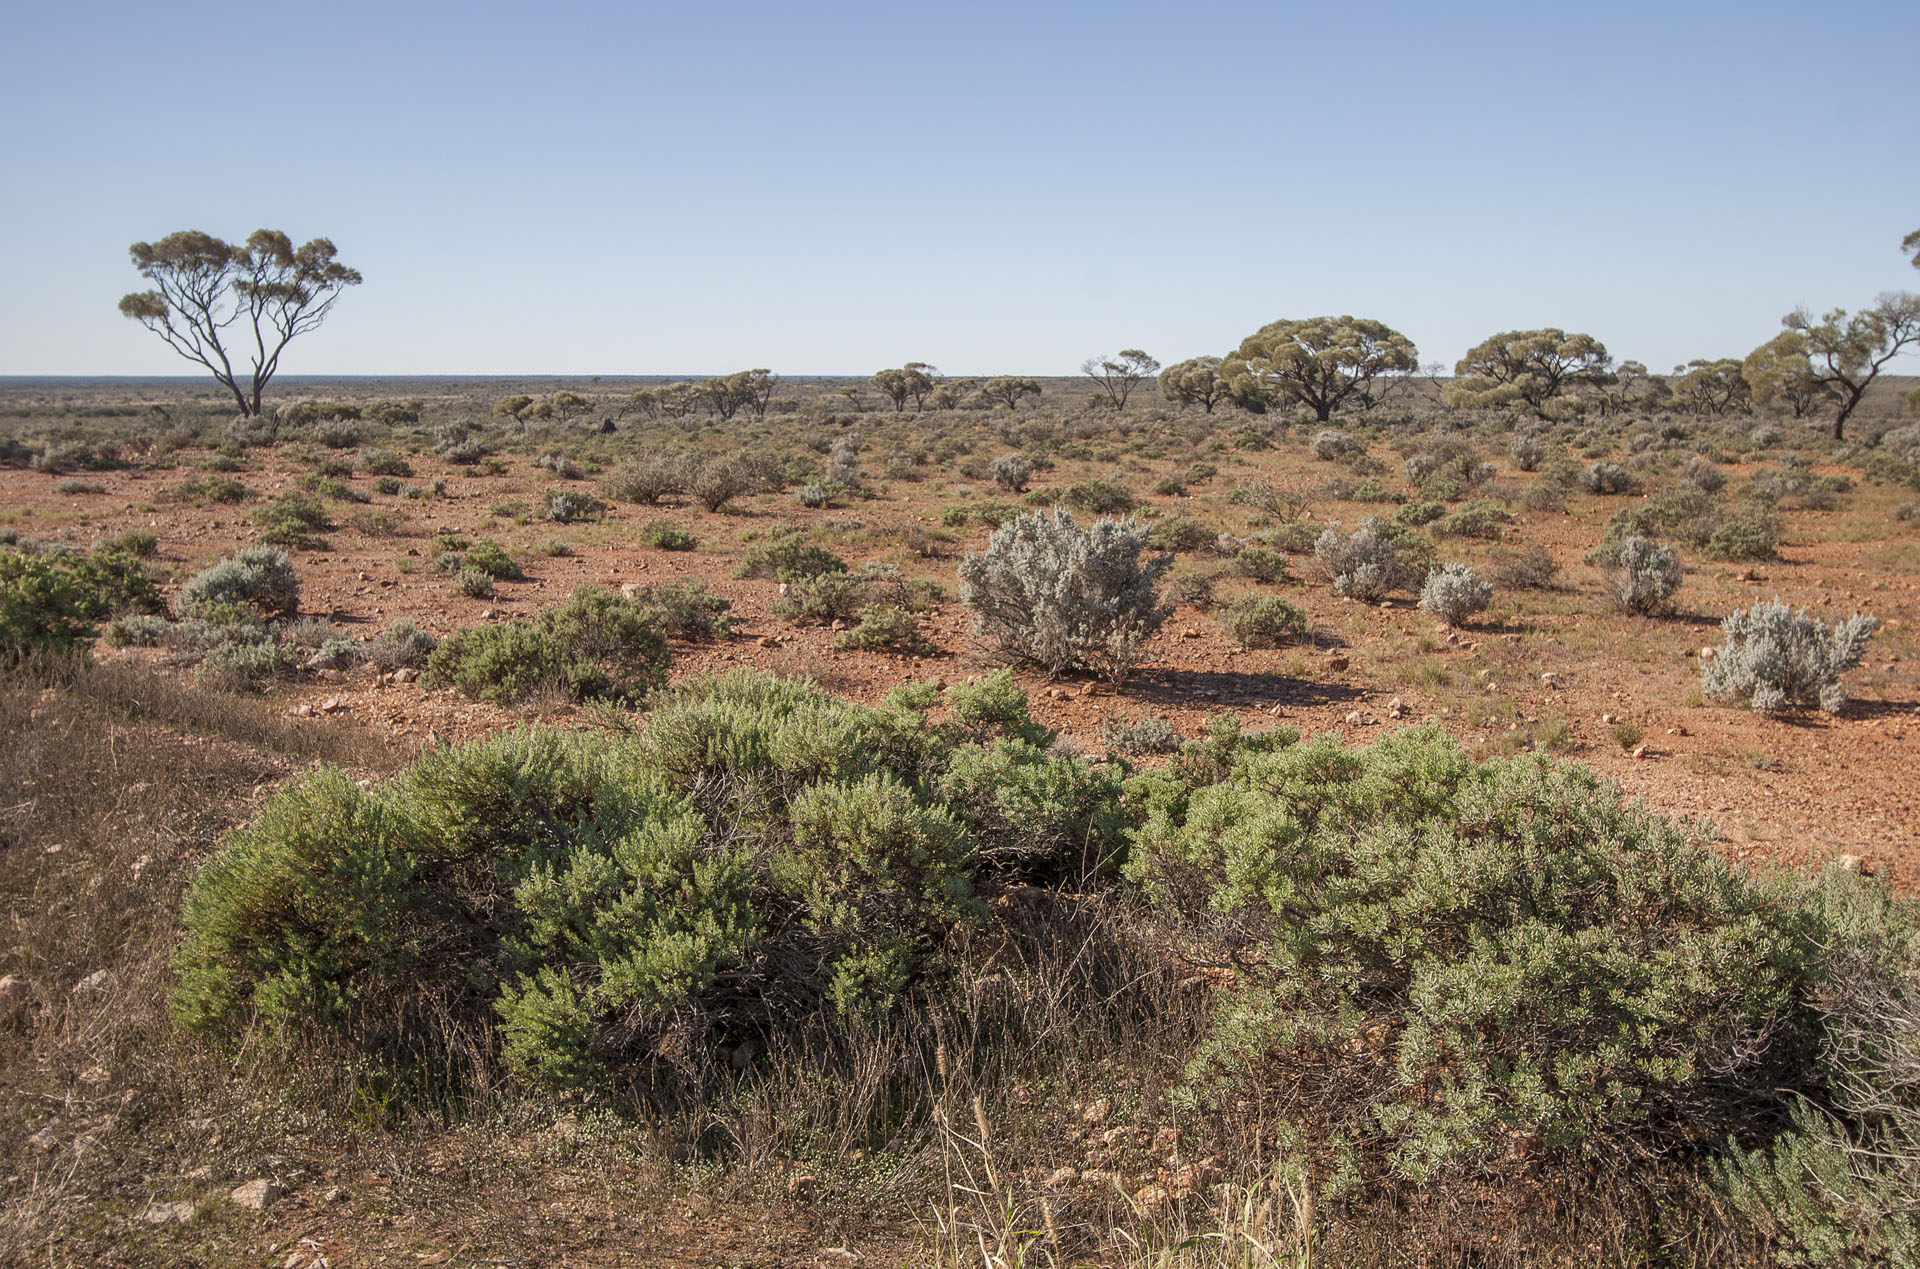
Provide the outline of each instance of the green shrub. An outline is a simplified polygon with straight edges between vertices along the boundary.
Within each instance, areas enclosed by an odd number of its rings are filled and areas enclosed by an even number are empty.
[[[1476,764],[1436,727],[1417,727],[1360,750],[1328,737],[1237,760],[1223,782],[1189,794],[1163,776],[1139,777],[1127,800],[1149,806],[1127,867],[1169,921],[1198,926],[1202,953],[1242,967],[1237,987],[1219,997],[1211,1036],[1189,1071],[1195,1096],[1230,1098],[1258,1089],[1322,1135],[1351,1143],[1359,1167],[1417,1181],[1535,1167],[1544,1162],[1692,1150],[1781,1113],[1807,1078],[1799,1000],[1807,985],[1798,918],[1720,860],[1694,826],[1649,815],[1585,769],[1535,757]]]
[[[559,691],[576,700],[637,701],[664,683],[669,652],[659,616],[641,604],[590,586],[581,586],[563,606],[542,611],[537,618],[469,628],[442,639],[429,658],[425,680],[429,686],[451,686],[472,697],[509,705],[541,691]]]
[[[1422,500],[1404,503],[1395,513],[1394,517],[1398,522],[1413,527],[1420,527],[1440,519],[1447,514],[1445,504],[1437,501]]]
[[[361,457],[360,467],[366,474],[384,478],[411,478],[415,473],[413,467],[403,455],[384,450],[375,449],[366,451]]]
[[[244,503],[255,497],[255,491],[238,479],[225,476],[191,478],[172,487],[165,496],[171,501],[196,505]]]
[[[282,496],[255,511],[255,520],[263,527],[262,540],[268,544],[292,547],[307,547],[317,541],[317,535],[334,527],[330,517],[321,502],[301,494],[291,493]]]
[[[438,641],[434,636],[407,619],[401,619],[366,644],[366,657],[379,671],[388,672],[402,668],[420,669],[425,666]]]
[[[495,581],[492,575],[483,569],[461,566],[455,572],[455,587],[462,594],[473,599],[491,599],[495,594]]]
[[[1088,514],[1101,515],[1119,514],[1132,510],[1136,504],[1134,497],[1125,487],[1108,478],[1096,478],[1071,485],[1047,498]]]
[[[834,648],[842,650],[871,650],[923,654],[932,650],[932,646],[925,637],[916,614],[902,606],[869,604],[860,609],[858,624],[836,636],[833,642]]]
[[[1213,545],[1219,535],[1216,531],[1195,517],[1184,515],[1177,515],[1153,522],[1147,537],[1147,546],[1153,550],[1177,552],[1202,550]]]
[[[298,610],[299,580],[287,552],[270,547],[249,547],[241,550],[196,575],[183,588],[178,603],[181,616],[190,619],[205,619],[212,613],[238,604],[264,617],[287,616]]]
[[[496,540],[482,539],[465,550],[464,567],[479,571],[494,580],[522,580],[525,573]]]
[[[669,637],[686,640],[726,639],[731,633],[731,623],[726,615],[731,607],[731,601],[712,593],[700,580],[680,583],[665,583],[635,588],[629,593],[632,601],[655,614]]]
[[[542,505],[546,518],[557,523],[572,523],[599,519],[604,515],[607,504],[583,491],[572,489],[551,489],[545,494]]]
[[[1051,734],[1032,727],[1018,692],[1002,684],[1003,717],[973,733],[925,718],[933,688],[900,689],[881,710],[829,697],[803,684],[746,675],[687,684],[662,700],[637,738],[524,730],[426,755],[400,778],[366,788],[327,770],[292,783],[207,861],[186,900],[174,1011],[189,1028],[237,1039],[256,1026],[294,1038],[323,1034],[399,1069],[418,1063],[446,1079],[504,1066],[538,1084],[674,1080],[714,1091],[739,1045],[793,1042],[889,1014],[909,993],[945,990],[956,946],[987,916],[975,888],[990,873],[1014,879],[1116,851],[1122,820],[1118,779],[1103,767],[1048,755]]]
[[[96,619],[88,588],[63,558],[0,550],[0,661],[10,665],[41,654],[65,652],[90,640]]]
[[[1222,611],[1219,619],[1222,630],[1241,647],[1277,647],[1304,639],[1307,632],[1307,617],[1300,608],[1277,596],[1245,595],[1228,604]]]
[[[1285,558],[1281,552],[1271,547],[1263,546],[1256,543],[1241,547],[1233,556],[1232,570],[1236,575],[1268,583],[1276,583],[1286,580],[1287,574]]]
[[[1439,536],[1461,536],[1497,540],[1502,536],[1504,526],[1512,523],[1513,517],[1495,503],[1484,499],[1476,499],[1463,504],[1433,524],[1433,533]]]
[[[699,541],[695,535],[680,525],[666,521],[659,521],[648,525],[641,535],[641,542],[656,549],[670,551],[691,551],[697,548]]]
[[[763,578],[791,582],[830,573],[848,572],[848,562],[826,548],[808,542],[799,530],[786,530],[751,546],[731,575],[736,579]]]

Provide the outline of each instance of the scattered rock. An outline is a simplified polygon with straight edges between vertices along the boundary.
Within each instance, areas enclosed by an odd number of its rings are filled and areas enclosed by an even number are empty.
[[[198,1184],[210,1184],[213,1179],[213,1169],[207,1165],[201,1165],[185,1174],[185,1180]]]
[[[1845,871],[1858,873],[1863,871],[1864,861],[1861,856],[1854,854],[1841,854],[1835,861],[1837,867]]]
[[[1363,725],[1364,719],[1360,711],[1356,710],[1350,712],[1346,715],[1344,720],[1347,725],[1352,726],[1358,726]]]
[[[1189,626],[1183,629],[1180,636],[1185,639],[1197,639],[1201,637],[1201,631],[1196,627]]]
[[[1157,1184],[1149,1184],[1139,1189],[1133,1196],[1134,1203],[1143,1211],[1150,1211],[1166,1205],[1170,1200],[1170,1196],[1166,1188]]]
[[[57,1147],[59,1140],[59,1135],[53,1125],[47,1125],[27,1139],[30,1146],[41,1151],[50,1151]]]
[[[1057,1168],[1046,1177],[1042,1183],[1048,1189],[1071,1184],[1079,1178],[1080,1174],[1075,1168],[1068,1166],[1063,1166]]]
[[[1402,718],[1407,712],[1407,708],[1399,697],[1395,696],[1387,704],[1386,711],[1389,717],[1396,719]]]
[[[71,990],[73,995],[87,995],[96,993],[104,989],[108,985],[110,975],[104,968],[93,972],[78,981]]]
[[[1346,655],[1335,654],[1328,657],[1325,662],[1326,668],[1334,672],[1343,672],[1350,668],[1351,661]]]
[[[411,667],[403,667],[394,671],[392,681],[397,684],[405,684],[415,682],[419,677],[419,671]]]
[[[1718,650],[1710,646],[1702,646],[1699,650],[1698,654],[1701,660],[1710,662],[1716,659]]]
[[[1113,1106],[1111,1098],[1102,1097],[1086,1107],[1082,1114],[1082,1122],[1092,1125],[1096,1125],[1104,1121],[1111,1113]]]
[[[31,989],[26,980],[13,975],[0,977],[0,1027],[24,1025],[30,1014],[32,1003]]]
[[[266,1178],[257,1178],[243,1183],[230,1191],[229,1198],[235,1205],[248,1210],[261,1211],[278,1199],[284,1193],[280,1186]]]
[[[772,649],[780,647],[780,641],[772,635],[763,635],[756,642],[759,647],[768,649]]]
[[[1557,690],[1560,686],[1560,679],[1558,675],[1552,672],[1547,672],[1540,675],[1541,686],[1549,690]]]
[[[197,1213],[197,1206],[191,1201],[156,1201],[149,1204],[142,1214],[141,1221],[156,1226],[174,1223],[185,1224],[191,1221]]]
[[[319,707],[321,713],[330,715],[345,712],[351,707],[337,697],[329,697],[324,700]]]
[[[1631,752],[1631,756],[1636,759],[1644,759],[1648,757],[1650,752],[1649,747],[1643,743],[1634,747]]]
[[[1601,724],[1610,726],[1618,721],[1617,716],[1611,713],[1603,713],[1601,717]]]

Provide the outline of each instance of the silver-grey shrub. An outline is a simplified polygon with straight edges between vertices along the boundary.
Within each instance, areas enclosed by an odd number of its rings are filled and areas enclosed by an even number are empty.
[[[1643,536],[1634,535],[1626,538],[1619,545],[1616,561],[1605,569],[1606,586],[1612,598],[1627,611],[1647,615],[1663,611],[1683,580],[1680,561],[1673,549]]]
[[[1312,452],[1318,459],[1333,460],[1358,451],[1362,448],[1357,440],[1350,434],[1332,429],[1323,429],[1314,436],[1311,445]]]
[[[969,553],[958,567],[962,602],[976,612],[975,631],[991,637],[1005,655],[1057,672],[1082,668],[1118,681],[1146,657],[1145,643],[1172,610],[1160,604],[1155,582],[1174,560],[1170,553],[1141,559],[1149,528],[1135,519],[1102,518],[1082,530],[1067,511],[1056,508],[1049,513],[1021,513],[995,530],[984,553]]]
[[[194,576],[185,586],[178,601],[181,616],[195,618],[238,605],[248,606],[267,616],[291,615],[298,610],[299,582],[290,557],[284,550],[262,546],[244,548]]]
[[[1702,692],[1716,700],[1744,702],[1763,717],[1778,714],[1790,704],[1816,706],[1829,713],[1838,713],[1848,698],[1840,674],[1857,665],[1878,622],[1872,614],[1856,614],[1830,625],[1776,600],[1733,612],[1721,622],[1725,641],[1715,658],[1703,667]]]
[[[1331,526],[1313,543],[1315,559],[1331,580],[1335,593],[1368,602],[1376,602],[1395,590],[1410,589],[1419,584],[1428,569],[1425,555],[1410,549],[1404,530],[1398,533],[1377,517],[1370,517],[1350,534]]]
[[[1463,626],[1471,617],[1487,608],[1493,593],[1493,584],[1481,579],[1469,565],[1449,562],[1429,572],[1419,600],[1422,610],[1451,626]]]
[[[1016,493],[1025,491],[1033,470],[1031,461],[1020,453],[1008,453],[995,458],[990,465],[990,473],[997,486],[1003,490]]]

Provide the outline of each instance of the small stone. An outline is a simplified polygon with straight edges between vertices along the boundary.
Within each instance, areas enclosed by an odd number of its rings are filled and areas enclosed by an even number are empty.
[[[243,1183],[232,1190],[229,1195],[230,1200],[237,1206],[250,1210],[258,1211],[263,1210],[279,1198],[283,1192],[280,1186],[265,1178],[257,1178]]]
[[[1716,659],[1718,650],[1710,646],[1704,646],[1699,649],[1699,656],[1701,660],[1710,662]]]
[[[1601,721],[1603,725],[1613,725],[1617,720],[1617,716],[1611,713],[1604,713],[1601,717]]]
[[[393,682],[397,684],[405,684],[415,682],[419,677],[419,671],[411,667],[403,667],[393,672]]]
[[[1170,1200],[1170,1196],[1166,1188],[1157,1184],[1149,1184],[1136,1191],[1133,1197],[1134,1202],[1141,1210],[1154,1210],[1167,1204]]]
[[[1862,872],[1864,861],[1861,856],[1854,854],[1841,854],[1836,861],[1836,865],[1842,870],[1852,872]]]
[[[1350,659],[1343,655],[1336,654],[1328,657],[1325,663],[1328,670],[1335,672],[1345,672],[1350,666]]]
[[[30,987],[26,980],[13,975],[0,977],[0,1027],[24,1025],[30,1013],[32,1001]]]
[[[213,1169],[207,1165],[201,1165],[185,1174],[185,1179],[196,1184],[210,1184],[213,1179]]]
[[[1347,714],[1344,720],[1347,725],[1352,726],[1358,726],[1363,725],[1364,719],[1361,711],[1355,710]]]
[[[1111,1113],[1113,1105],[1111,1098],[1102,1097],[1089,1105],[1082,1114],[1082,1121],[1090,1125],[1096,1125],[1104,1121]]]
[[[38,1150],[45,1151],[50,1151],[57,1147],[59,1140],[59,1136],[53,1125],[47,1125],[27,1139],[29,1145]]]
[[[1057,1168],[1046,1177],[1042,1184],[1049,1189],[1071,1184],[1078,1179],[1080,1174],[1075,1168],[1068,1166],[1062,1166]]]
[[[294,710],[294,717],[307,718],[312,716],[314,711],[310,704],[303,703]]]
[[[319,708],[322,713],[331,715],[347,711],[351,706],[337,697],[329,697],[322,702]]]
[[[1642,744],[1636,746],[1631,752],[1631,756],[1636,759],[1645,759],[1649,754],[1648,746]]]
[[[185,1224],[191,1221],[197,1213],[197,1207],[193,1202],[183,1201],[156,1201],[149,1204],[142,1214],[141,1219],[146,1223],[153,1225],[163,1225],[173,1223]]]
[[[1550,672],[1540,674],[1540,682],[1542,687],[1552,690],[1557,689],[1560,685],[1560,680],[1557,674]]]
[[[1201,633],[1197,627],[1188,626],[1182,630],[1182,638],[1187,639],[1195,639],[1199,638]]]
[[[803,1173],[790,1178],[787,1184],[787,1193],[790,1198],[803,1198],[818,1190],[821,1184],[820,1179],[815,1175],[808,1173]]]
[[[758,647],[769,649],[778,648],[780,644],[778,639],[771,635],[763,635],[756,641]]]
[[[93,994],[105,988],[109,980],[108,970],[102,969],[94,971],[77,982],[72,989],[72,994],[79,995]]]
[[[481,610],[480,618],[483,620],[490,620],[496,617],[496,610],[490,607]]]

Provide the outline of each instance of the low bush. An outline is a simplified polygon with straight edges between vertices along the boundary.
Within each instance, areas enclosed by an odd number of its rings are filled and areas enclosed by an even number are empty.
[[[1131,756],[1144,756],[1176,752],[1181,746],[1181,738],[1176,727],[1151,710],[1131,721],[1123,721],[1117,717],[1108,717],[1101,723],[1098,734],[1101,742],[1113,750]]]
[[[1665,611],[1682,581],[1682,571],[1679,559],[1673,549],[1645,537],[1633,535],[1620,542],[1612,563],[1603,567],[1603,574],[1609,595],[1624,610],[1643,615],[1652,615]]]
[[[1581,486],[1589,493],[1603,495],[1616,495],[1634,492],[1639,486],[1639,480],[1630,472],[1616,463],[1602,460],[1593,463],[1583,470],[1580,479]]]
[[[224,504],[228,505],[249,502],[257,495],[253,489],[236,478],[225,476],[192,477],[172,487],[165,495],[169,501],[194,505]]]
[[[1407,529],[1378,518],[1369,518],[1350,534],[1335,526],[1328,527],[1314,542],[1315,558],[1337,593],[1367,602],[1377,602],[1396,590],[1412,589],[1425,579],[1432,551],[1426,541]]]
[[[1277,647],[1303,640],[1307,633],[1307,617],[1300,608],[1277,596],[1245,595],[1229,603],[1222,609],[1219,620],[1224,633],[1242,647]]]
[[[699,540],[692,532],[677,524],[667,521],[657,521],[647,526],[640,535],[642,543],[656,549],[670,551],[692,551],[698,547]]]
[[[1775,600],[1732,613],[1721,622],[1724,642],[1714,658],[1703,665],[1702,692],[1713,699],[1743,703],[1762,716],[1776,715],[1790,705],[1816,706],[1829,713],[1838,713],[1849,697],[1840,676],[1858,664],[1878,623],[1874,616],[1857,614],[1830,625]]]
[[[367,660],[383,673],[403,668],[420,669],[426,665],[438,642],[434,636],[407,619],[399,619],[383,632],[367,642],[365,650]]]
[[[1495,503],[1481,498],[1465,503],[1433,523],[1432,532],[1439,536],[1460,536],[1494,540],[1501,539],[1504,526],[1512,523],[1513,517]]]
[[[1540,546],[1531,546],[1519,552],[1496,552],[1491,558],[1491,579],[1498,586],[1508,589],[1550,589],[1554,587],[1560,567],[1550,552]]]
[[[893,604],[868,604],[860,610],[858,623],[834,637],[833,645],[836,649],[881,651],[920,655],[934,651],[933,645],[926,639],[917,614],[907,608]]]
[[[664,497],[687,492],[691,476],[688,465],[683,459],[655,457],[631,460],[620,465],[602,483],[601,488],[608,498],[645,505],[655,505]]]
[[[696,501],[709,513],[717,513],[734,499],[756,491],[759,483],[745,465],[730,456],[710,460],[701,466],[690,480],[688,489]]]
[[[828,549],[809,542],[800,530],[788,529],[750,547],[731,575],[737,579],[760,578],[791,582],[828,573],[843,573],[849,570],[847,562]]]
[[[1033,471],[1033,465],[1024,455],[1017,453],[1008,453],[995,458],[990,466],[990,473],[997,487],[1009,493],[1024,493]]]
[[[197,574],[184,587],[177,602],[182,617],[202,620],[213,612],[241,605],[264,617],[290,616],[298,611],[299,579],[287,552],[270,547],[245,548]]]
[[[509,705],[541,692],[558,691],[577,701],[637,702],[664,683],[669,654],[659,615],[644,605],[591,586],[581,586],[562,607],[543,610],[537,617],[465,629],[442,639],[429,658],[425,680],[429,687],[452,687],[473,698]]]
[[[543,512],[548,520],[563,524],[597,520],[605,514],[607,504],[582,490],[574,489],[549,489],[542,500]]]
[[[297,493],[288,493],[255,510],[255,520],[263,528],[262,541],[271,545],[300,548],[312,546],[318,542],[318,535],[333,528],[333,523],[323,504],[313,497]]]
[[[419,1067],[458,1079],[503,1067],[538,1085],[668,1084],[700,1097],[723,1093],[729,1058],[744,1046],[788,1045],[888,1018],[913,994],[946,991],[958,943],[987,920],[981,883],[1051,876],[1116,854],[1124,818],[1116,774],[1048,751],[1052,735],[1033,725],[1022,697],[1003,680],[948,689],[954,723],[929,724],[933,689],[902,690],[879,710],[832,698],[801,683],[738,675],[690,684],[662,700],[637,738],[521,730],[424,757],[398,779],[367,787],[327,770],[287,787],[207,862],[186,901],[174,1011],[189,1028],[235,1040],[256,1027],[291,1038],[327,1036],[398,1071]]]
[[[688,641],[723,639],[732,635],[731,622],[727,615],[731,608],[731,601],[712,593],[702,581],[690,581],[636,587],[625,593],[635,603],[655,615],[669,637]]]
[[[1251,543],[1240,547],[1233,555],[1231,567],[1233,574],[1262,582],[1277,583],[1287,579],[1286,561],[1283,554],[1274,548],[1256,543]]]
[[[1149,530],[1137,521],[1102,518],[1086,529],[1079,528],[1068,511],[1057,509],[1047,514],[1022,514],[995,530],[984,553],[968,553],[959,566],[963,603],[976,612],[975,631],[991,638],[1004,655],[1041,666],[1051,673],[1082,668],[1119,681],[1146,655],[1144,645],[1171,610],[1160,605],[1154,583],[1173,561],[1169,554],[1141,560]]]
[[[1471,567],[1460,563],[1447,563],[1431,571],[1422,588],[1419,602],[1421,609],[1449,626],[1462,626],[1475,615],[1485,610],[1491,602],[1494,585],[1481,579]]]
[[[1075,510],[1095,515],[1115,515],[1130,511],[1136,506],[1136,500],[1126,488],[1110,478],[1096,478],[1070,485],[1049,498]]]
[[[500,543],[491,539],[480,539],[465,550],[464,565],[467,569],[475,570],[494,580],[520,580],[524,578],[524,571],[507,553]]]
[[[1148,533],[1147,544],[1150,549],[1169,552],[1196,551],[1212,546],[1219,534],[1194,516],[1177,515],[1154,521]]]
[[[1236,985],[1218,994],[1212,1035],[1189,1069],[1191,1097],[1205,1104],[1254,1097],[1278,1106],[1306,1139],[1342,1143],[1347,1186],[1393,1177],[1421,1182],[1700,1150],[1784,1112],[1810,1082],[1803,1001],[1815,991],[1798,914],[1723,863],[1695,826],[1653,817],[1584,769],[1533,756],[1476,764],[1436,727],[1417,727],[1357,751],[1330,737],[1236,758],[1217,783],[1191,791],[1168,776],[1139,777],[1128,802],[1149,804],[1127,867],[1166,920],[1187,931],[1195,956],[1236,967]]]

